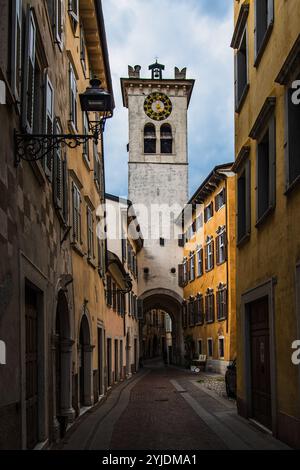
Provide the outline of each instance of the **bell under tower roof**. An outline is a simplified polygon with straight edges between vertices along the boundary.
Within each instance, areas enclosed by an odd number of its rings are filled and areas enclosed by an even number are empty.
[[[162,71],[165,70],[165,66],[161,64],[158,63],[157,58],[156,61],[154,64],[149,65],[148,69],[152,71],[152,79],[157,79],[161,80],[162,78]]]

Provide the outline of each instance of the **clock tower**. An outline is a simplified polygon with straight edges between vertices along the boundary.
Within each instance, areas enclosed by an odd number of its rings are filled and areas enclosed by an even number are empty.
[[[186,69],[180,70],[176,67],[173,79],[163,77],[164,65],[157,62],[149,66],[152,78],[142,78],[140,74],[141,66],[129,67],[129,77],[120,79],[124,106],[128,108],[129,124],[129,144],[128,195],[136,211],[144,239],[144,246],[139,263],[139,276],[140,294],[147,291],[164,287],[181,295],[183,290],[178,286],[178,265],[182,260],[183,254],[178,242],[178,235],[181,229],[173,223],[188,200],[188,163],[187,140],[187,112],[195,80],[186,79]]]

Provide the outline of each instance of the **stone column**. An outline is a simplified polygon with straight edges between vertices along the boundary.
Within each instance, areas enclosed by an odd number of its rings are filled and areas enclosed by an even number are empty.
[[[72,406],[72,352],[74,341],[70,339],[65,339],[61,341],[61,404],[60,415],[68,418],[68,422],[72,422],[75,417],[75,411]]]

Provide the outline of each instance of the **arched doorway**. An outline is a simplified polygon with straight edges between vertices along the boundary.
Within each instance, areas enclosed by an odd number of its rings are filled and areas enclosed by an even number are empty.
[[[91,344],[91,339],[90,328],[88,318],[86,314],[83,314],[80,325],[79,336],[79,356],[78,360],[79,374],[79,401],[80,407],[93,405],[93,386],[92,382],[93,378],[92,373],[92,357],[93,347]]]
[[[57,421],[59,424],[59,433],[61,438],[64,434],[68,423],[74,420],[75,412],[72,406],[72,351],[74,342],[71,338],[69,312],[68,302],[64,292],[60,291],[58,294],[56,314],[55,325],[55,381],[56,401],[55,412]]]
[[[179,294],[169,289],[157,288],[144,292],[140,297],[143,303],[143,317],[145,317],[146,313],[152,310],[162,310],[168,314],[172,323],[172,362],[177,365],[184,365],[184,345],[182,325],[182,302],[183,300]],[[147,345],[147,339],[143,338],[146,342]]]

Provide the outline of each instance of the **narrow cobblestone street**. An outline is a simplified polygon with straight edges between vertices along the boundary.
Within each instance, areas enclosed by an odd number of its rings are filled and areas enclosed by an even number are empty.
[[[183,449],[212,450],[235,449],[241,450],[258,449],[288,449],[285,445],[258,429],[252,424],[237,415],[235,401],[224,398],[218,389],[212,386],[207,387],[206,379],[202,379],[188,371],[173,367],[166,367],[157,360],[145,366],[143,370],[129,381],[113,388],[105,402],[94,409],[87,412],[69,431],[59,448],[66,450],[84,449],[101,450],[137,450],[141,449],[166,450],[179,450]]]

